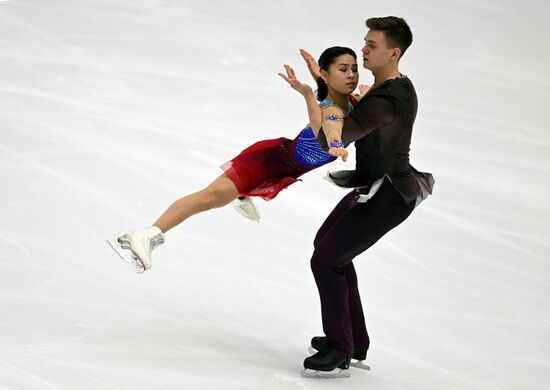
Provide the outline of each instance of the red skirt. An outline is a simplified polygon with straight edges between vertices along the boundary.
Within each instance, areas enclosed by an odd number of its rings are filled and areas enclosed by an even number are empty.
[[[269,200],[273,199],[279,192],[299,180],[298,177],[317,167],[304,165],[296,161],[291,157],[294,142],[287,138],[282,138],[260,141],[243,150],[239,155],[222,165],[221,168],[236,186],[241,196],[254,196]]]

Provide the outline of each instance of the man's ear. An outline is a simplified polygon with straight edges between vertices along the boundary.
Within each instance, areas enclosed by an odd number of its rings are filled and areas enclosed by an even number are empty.
[[[390,58],[396,62],[398,62],[401,56],[401,50],[399,47],[395,47],[397,48],[392,49],[392,54],[391,52]]]

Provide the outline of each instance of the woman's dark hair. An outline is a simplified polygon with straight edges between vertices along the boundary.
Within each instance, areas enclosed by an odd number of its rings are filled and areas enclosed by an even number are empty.
[[[386,17],[379,17],[371,18],[366,21],[366,25],[369,29],[377,31],[382,31],[384,34],[387,46],[391,48],[395,48],[398,47],[401,51],[400,59],[402,57],[407,49],[411,44],[413,40],[412,33],[408,24],[403,18],[394,16],[388,16]]]
[[[319,58],[318,63],[321,71],[322,70],[328,71],[330,65],[334,62],[335,58],[345,54],[348,54],[357,59],[356,53],[352,49],[345,47],[335,46],[326,49]],[[327,98],[328,93],[328,89],[325,81],[320,77],[316,80],[318,85],[317,93],[317,97],[318,101],[322,101]]]

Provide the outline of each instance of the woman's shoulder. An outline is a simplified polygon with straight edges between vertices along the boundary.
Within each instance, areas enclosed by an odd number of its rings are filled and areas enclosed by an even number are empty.
[[[336,103],[333,101],[329,99],[322,100],[324,101],[319,102],[319,107],[324,108],[322,107],[331,106],[336,106]]]
[[[338,104],[333,101],[329,99],[325,99],[319,103],[319,107],[324,111],[322,112],[331,111],[335,111],[340,112],[347,115],[345,110],[342,109]],[[351,99],[348,103],[347,111],[348,113],[356,106],[352,103]]]

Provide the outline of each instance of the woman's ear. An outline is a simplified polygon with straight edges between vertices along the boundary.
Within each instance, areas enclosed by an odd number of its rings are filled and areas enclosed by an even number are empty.
[[[322,80],[326,83],[327,83],[328,73],[324,70],[320,70],[320,76]]]

